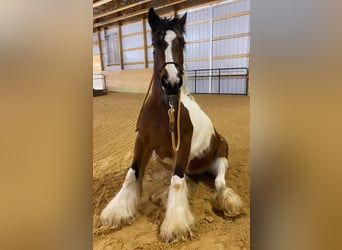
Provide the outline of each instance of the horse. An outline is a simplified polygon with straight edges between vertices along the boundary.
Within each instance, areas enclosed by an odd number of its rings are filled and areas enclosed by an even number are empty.
[[[231,188],[227,187],[225,179],[225,174],[228,167],[228,143],[216,130],[209,118],[187,91],[184,82],[184,54],[185,42],[184,37],[187,12],[182,17],[166,18],[160,18],[151,6],[148,12],[148,22],[152,31],[152,38],[154,65],[152,80],[150,85],[151,91],[141,108],[137,123],[137,132],[135,142],[133,159],[122,186],[116,195],[102,211],[100,216],[102,224],[114,228],[120,228],[124,225],[131,224],[137,211],[142,191],[142,182],[146,166],[152,155],[156,155],[159,159],[170,162],[174,170],[170,183],[166,205],[165,217],[160,227],[159,234],[162,241],[168,242],[186,238],[192,235],[191,230],[195,222],[194,217],[191,212],[188,199],[188,189],[185,176],[207,172],[211,172],[215,177],[215,191],[212,201],[212,205],[214,209],[232,217],[237,216],[241,213],[242,203],[240,196]]]

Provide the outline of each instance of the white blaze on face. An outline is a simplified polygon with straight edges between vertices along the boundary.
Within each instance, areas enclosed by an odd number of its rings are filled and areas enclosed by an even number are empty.
[[[164,38],[168,45],[166,49],[165,50],[165,62],[174,62],[174,59],[172,53],[172,43],[175,38],[176,38],[176,34],[175,32],[171,30],[167,30],[166,33],[165,38]],[[167,64],[165,67],[168,73],[168,78],[167,80],[172,84],[178,83],[179,81],[179,79],[177,75],[178,72],[174,64]]]

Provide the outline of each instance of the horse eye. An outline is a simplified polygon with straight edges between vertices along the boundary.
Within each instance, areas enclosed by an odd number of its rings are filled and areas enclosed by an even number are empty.
[[[156,40],[158,41],[154,41],[152,44],[153,47],[155,48],[161,46],[162,42],[161,40]]]
[[[181,42],[179,43],[182,48],[184,48],[186,43],[183,39],[179,41]]]

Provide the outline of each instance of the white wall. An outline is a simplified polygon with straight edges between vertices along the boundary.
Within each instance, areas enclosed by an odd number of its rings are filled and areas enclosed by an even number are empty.
[[[229,1],[213,5],[198,9],[188,11],[187,30],[186,36],[187,46],[185,53],[187,70],[203,68],[249,67],[250,37],[250,16],[249,12],[250,8],[250,0],[244,0],[242,1]],[[184,12],[180,12],[182,15]]]

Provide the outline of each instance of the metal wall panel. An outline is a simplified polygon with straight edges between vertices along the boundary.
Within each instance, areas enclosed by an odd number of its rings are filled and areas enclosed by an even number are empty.
[[[240,38],[235,38],[222,40],[218,40],[213,42],[213,56],[233,55],[240,54],[245,54],[249,53],[249,37],[238,37]]]
[[[118,34],[116,33],[112,33],[114,34],[110,34],[106,35],[106,41],[107,51],[106,49],[107,55],[107,63],[111,65],[120,63],[120,59],[119,44]]]
[[[121,26],[121,29],[122,35],[125,35],[133,33],[140,32],[142,31],[142,24],[139,20],[139,22],[129,23],[131,24],[125,24]]]
[[[240,67],[244,67],[248,68],[249,64],[249,58],[247,57],[243,57],[245,58],[234,58],[218,60],[214,60],[213,63],[213,68],[225,68],[225,67],[229,68]]]
[[[231,3],[222,5],[223,4],[216,6],[218,7],[214,7],[214,12],[213,14],[214,18],[222,16],[224,16],[232,14],[239,12],[250,10],[250,5],[249,0],[245,0],[247,1],[241,1],[234,3],[235,2]]]
[[[187,44],[185,48],[185,58],[190,58],[203,57],[208,58],[209,56],[209,42],[205,42],[203,43],[199,43]]]
[[[249,32],[249,25],[250,15],[245,15],[241,16],[225,19],[213,21],[213,37],[217,37],[227,35],[240,34]]]
[[[203,7],[201,8],[196,10],[188,11],[187,21],[188,23],[201,21],[212,18],[211,17],[211,14],[209,8],[207,7]],[[185,12],[183,11],[184,12],[179,12],[180,17],[181,16],[184,15]]]
[[[153,48],[148,48],[147,54],[148,56],[148,61],[153,61]]]
[[[216,77],[212,77],[211,82],[211,93],[222,93],[219,90],[221,82],[221,78],[220,80]]]
[[[151,29],[148,23],[148,20],[145,21],[146,29],[146,45],[148,46],[152,45],[152,37],[151,32],[150,28]],[[147,48],[147,60],[149,61],[153,61],[153,48]],[[153,63],[148,63],[148,68],[153,68]]]
[[[143,47],[143,38],[144,40],[143,34],[132,35],[131,34],[137,33],[138,32],[142,32],[142,25],[141,21],[127,24],[121,26],[122,38],[123,60],[125,69],[137,69],[144,68],[144,51],[143,49],[133,50],[129,50],[132,49],[140,47]],[[136,63],[138,62],[143,62],[140,64],[130,64],[132,63]],[[126,36],[127,34],[132,36]]]
[[[143,62],[144,60],[144,54],[143,50],[134,50],[132,51],[124,51],[123,54],[124,57],[123,58],[125,63],[136,62]]]
[[[94,34],[93,32],[92,38],[93,42],[97,42],[98,40],[98,36],[96,31]]]
[[[209,22],[207,22],[205,23],[195,24],[188,27],[187,28],[185,36],[185,40],[188,41],[205,39],[209,39],[210,26]]]
[[[196,86],[195,84],[195,80],[192,78],[188,78],[186,85],[190,93],[208,93],[208,87],[209,89],[208,81],[209,83],[208,78],[206,78],[196,79]]]
[[[148,22],[148,19],[146,19],[145,22],[146,27],[146,31],[150,31],[151,29],[151,28]]]
[[[185,66],[186,70],[206,68],[210,67],[209,59],[210,55],[210,45],[209,41],[210,33],[210,24],[209,20],[211,17],[211,8],[203,8],[193,11],[188,11],[187,22],[189,24],[186,28],[185,41],[188,42],[194,41],[191,43],[186,44],[185,51]],[[199,90],[204,91],[207,87],[207,83],[201,81],[199,86]],[[189,90],[192,91],[192,83],[190,79],[189,84]],[[207,58],[208,60],[200,60],[200,58]],[[208,40],[207,42],[203,42],[203,40]],[[180,13],[181,16],[185,13]],[[201,23],[195,23],[199,21]]]
[[[120,70],[121,68],[121,66],[119,65],[110,65],[112,66],[105,65],[105,70],[107,71],[116,70]]]
[[[193,79],[187,79],[187,80],[185,84],[185,85],[190,93],[194,93],[195,91],[195,83]]]
[[[144,46],[143,45],[143,36],[141,35],[133,35],[135,36],[123,37],[122,40],[122,48],[125,49],[140,47]]]
[[[125,69],[143,69],[144,68],[144,64],[136,64],[132,65],[125,65]]]
[[[97,42],[96,45],[94,42],[93,47],[93,55],[96,55],[100,54],[99,46]]]
[[[221,79],[220,88],[220,92],[222,93],[241,94],[245,94],[246,92],[246,80],[244,79]]]
[[[237,79],[229,78],[224,78],[212,77],[211,82],[210,84],[210,77],[206,77],[196,78],[196,87],[195,84],[195,79],[191,76],[187,81],[188,90],[192,93],[208,93],[210,88],[210,93],[214,93],[245,94],[246,92],[246,79],[242,78]]]
[[[209,62],[210,64],[209,60],[205,60],[207,61],[186,61],[185,64],[185,68],[186,70],[201,69],[208,69],[209,67]]]
[[[152,45],[152,39],[151,32],[146,32],[146,42],[147,46]]]
[[[108,34],[117,33],[118,31],[117,26],[110,26],[112,27],[108,27],[106,31],[107,36]]]
[[[108,50],[107,43],[105,39],[106,35],[114,34],[118,32],[117,26],[110,26],[112,27],[108,27],[104,33],[103,29],[100,33],[102,45],[102,52],[103,56],[104,70],[108,71],[112,70],[116,70],[120,69],[120,65],[108,65]]]

